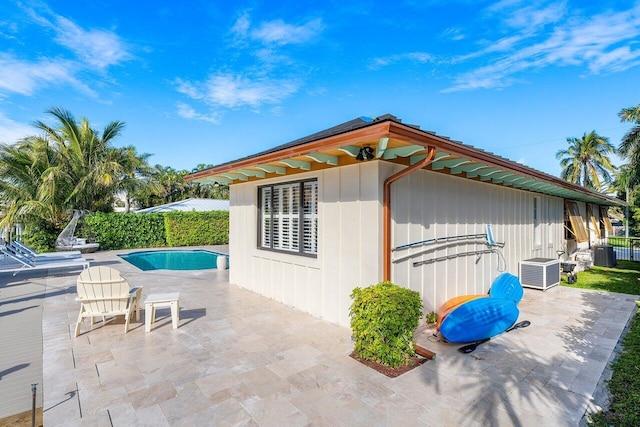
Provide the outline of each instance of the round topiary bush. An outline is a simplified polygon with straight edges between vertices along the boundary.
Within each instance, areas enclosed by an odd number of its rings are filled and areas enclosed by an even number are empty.
[[[406,363],[410,357],[415,356],[415,343],[413,339],[413,333],[418,326],[422,311],[422,302],[419,293],[396,285],[388,280],[366,288],[356,287],[352,292],[351,297],[353,301],[350,309],[351,325],[355,347],[355,352],[363,359],[373,361],[394,367],[400,366]]]

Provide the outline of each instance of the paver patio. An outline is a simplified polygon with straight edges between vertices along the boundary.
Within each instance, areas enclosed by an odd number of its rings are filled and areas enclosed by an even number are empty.
[[[418,343],[438,354],[436,359],[391,380],[347,356],[353,349],[348,328],[334,325],[228,283],[228,270],[142,272],[120,259],[115,251],[91,254],[92,265],[109,265],[121,271],[133,286],[144,286],[143,297],[151,293],[180,292],[180,328],[172,329],[169,310],[158,310],[156,327],[149,333],[144,333],[144,316],[125,336],[120,320],[90,329],[87,321],[82,335],[74,339],[72,333],[79,306],[74,300],[76,274],[47,278],[43,320],[44,419],[47,426],[214,425],[304,426],[309,425],[343,426],[530,425],[570,426],[579,424],[621,334],[636,309],[634,296],[555,287],[545,292],[526,289],[519,320],[531,320],[531,326],[500,336],[467,355],[456,352],[459,346],[432,341],[432,329],[421,327],[416,336]]]

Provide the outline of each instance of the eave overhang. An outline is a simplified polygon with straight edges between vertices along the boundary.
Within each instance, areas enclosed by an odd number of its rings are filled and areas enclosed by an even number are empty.
[[[190,174],[186,179],[192,181],[229,185],[330,168],[360,163],[355,157],[362,147],[371,146],[375,155],[373,161],[387,161],[408,166],[417,163],[427,155],[427,149],[430,145],[436,149],[435,160],[425,169],[473,180],[574,200],[606,206],[624,206],[625,202],[617,198],[595,192],[553,176],[476,148],[403,123],[391,116],[389,118],[362,123],[358,128],[313,140],[304,139],[298,144],[294,142],[251,156]]]

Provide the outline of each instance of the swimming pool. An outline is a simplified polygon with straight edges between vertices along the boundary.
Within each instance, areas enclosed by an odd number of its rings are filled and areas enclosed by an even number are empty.
[[[161,269],[174,270],[196,270],[217,268],[217,260],[218,256],[227,256],[227,255],[205,250],[161,250],[159,251],[142,251],[119,255],[123,259],[141,270],[146,271]]]

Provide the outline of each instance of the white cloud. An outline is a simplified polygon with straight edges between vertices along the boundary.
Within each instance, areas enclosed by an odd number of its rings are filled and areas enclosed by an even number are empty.
[[[450,27],[443,32],[442,36],[445,38],[450,39],[456,41],[462,40],[466,38],[462,28],[458,27]]]
[[[112,65],[116,65],[131,58],[128,48],[118,35],[110,31],[98,29],[91,29],[85,30],[70,20],[45,8],[39,14],[31,8],[27,11],[36,23],[51,30],[56,34],[55,41],[70,50],[86,65],[100,69],[106,68]]]
[[[25,137],[35,134],[34,128],[24,124],[16,122],[8,118],[0,111],[0,143],[12,144]]]
[[[246,37],[251,24],[249,17],[249,13],[245,12],[238,18],[233,26],[230,31],[236,36],[241,37]]]
[[[198,100],[202,99],[203,97],[198,90],[195,85],[191,83],[178,78],[175,82],[177,86],[177,91],[184,94],[193,99]]]
[[[533,29],[542,27],[546,25],[559,22],[566,14],[568,9],[564,1],[563,2],[553,3],[545,7],[537,8],[537,5],[528,5],[524,7],[505,11],[507,17],[504,22],[512,27],[524,29]]]
[[[55,86],[71,86],[76,90],[93,97],[98,97],[93,89],[78,78],[80,71],[102,71],[109,66],[118,64],[132,57],[127,48],[120,38],[115,33],[105,30],[83,29],[70,20],[51,11],[46,5],[42,4],[37,10],[25,8],[23,10],[31,19],[30,23],[52,31],[56,43],[69,49],[74,55],[33,58],[21,58],[13,54],[0,53],[0,93],[16,93],[27,96],[33,96],[39,89]],[[1,28],[13,28],[2,23]]]
[[[616,72],[625,70],[640,64],[640,50],[636,46],[636,41],[640,34],[640,7],[631,10],[614,13],[605,13],[586,18],[578,15],[568,17],[549,30],[531,31],[532,25],[514,19],[510,20],[508,25],[519,25],[525,27],[520,34],[504,39],[493,45],[473,53],[452,59],[452,63],[461,63],[472,58],[484,58],[490,65],[481,66],[459,75],[455,78],[453,86],[443,91],[448,92],[486,88],[505,87],[518,80],[518,73],[537,70],[552,66],[572,66],[584,68],[595,74]],[[556,22],[552,19],[555,13],[561,14],[563,4],[547,7],[534,20],[539,27]]]
[[[220,124],[219,116],[218,114],[206,115],[197,112],[190,106],[181,102],[177,102],[177,114],[181,117],[192,120],[199,120],[208,122],[216,124]]]
[[[60,44],[72,50],[82,61],[100,69],[104,69],[112,65],[116,65],[131,58],[131,56],[121,39],[117,35],[112,32],[93,29],[88,31],[81,28],[69,20],[60,16],[56,16],[57,24],[55,27],[57,34],[56,41]]]
[[[640,65],[640,50],[632,51],[628,46],[624,46],[607,53],[605,53],[599,56],[592,62],[589,65],[590,70],[596,74],[603,70],[607,70],[613,72],[619,72]]]
[[[34,62],[24,61],[7,54],[0,54],[0,90],[17,93],[28,96],[33,95],[36,90],[45,85],[53,85],[68,84],[89,95],[95,96],[95,92],[83,83],[77,80],[73,74],[74,70],[74,64],[68,61],[43,59]]]
[[[253,80],[240,75],[228,74],[214,74],[207,81],[194,83],[176,79],[177,90],[195,100],[201,100],[209,105],[227,108],[236,108],[246,106],[256,108],[266,104],[277,104],[297,91],[300,85],[296,82],[289,80],[279,80],[264,78]]]
[[[404,62],[421,63],[434,62],[435,58],[431,55],[427,53],[423,52],[408,52],[410,53],[396,54],[391,55],[383,57],[374,58],[369,66],[370,69],[377,69],[394,64],[395,63]]]
[[[248,39],[259,42],[263,45],[271,47],[306,43],[323,31],[324,25],[322,19],[318,18],[310,20],[303,24],[298,25],[287,23],[280,19],[269,21],[264,21],[253,26],[248,12],[244,12],[235,22],[230,30],[230,34],[234,36],[237,42],[245,41]]]
[[[301,84],[299,79],[282,78],[284,66],[287,74],[297,65],[297,61],[283,53],[285,46],[310,42],[325,29],[323,21],[319,18],[309,20],[299,25],[288,23],[280,19],[255,23],[251,19],[249,11],[244,11],[235,21],[228,33],[233,40],[234,55],[249,53],[255,60],[256,64],[245,68],[246,72],[238,71],[212,73],[205,81],[191,81],[180,78],[175,79],[176,90],[193,100],[199,101],[213,108],[224,109],[233,109],[247,107],[255,111],[269,104],[271,114],[282,114],[279,104],[299,90]],[[199,113],[185,104],[178,107],[182,117],[193,118]]]
[[[309,21],[302,25],[297,25],[288,24],[281,20],[276,20],[268,22],[264,22],[256,29],[251,32],[251,36],[255,39],[267,44],[285,45],[288,44],[299,44],[307,42],[321,32],[324,26],[320,18]]]

